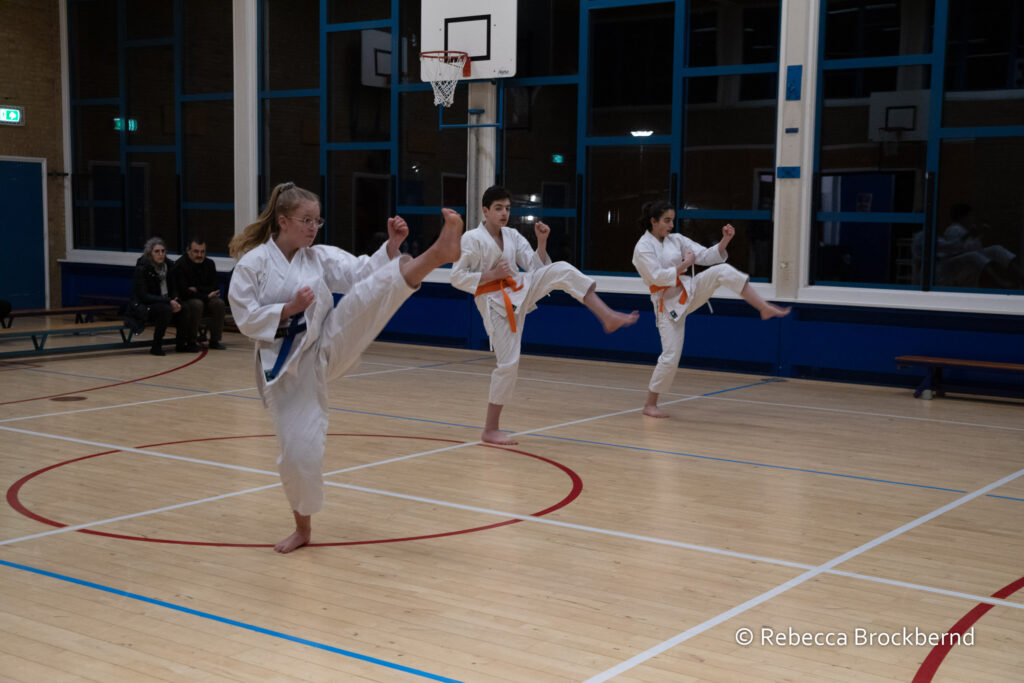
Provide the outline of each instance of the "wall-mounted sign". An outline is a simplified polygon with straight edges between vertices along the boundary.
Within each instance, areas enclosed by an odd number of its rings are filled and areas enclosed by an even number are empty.
[[[0,124],[7,125],[24,125],[24,107],[0,107]]]

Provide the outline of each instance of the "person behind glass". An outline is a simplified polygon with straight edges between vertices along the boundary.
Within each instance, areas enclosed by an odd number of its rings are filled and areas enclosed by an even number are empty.
[[[172,280],[168,275],[170,269],[167,259],[166,245],[160,237],[152,237],[145,243],[142,255],[137,261],[133,277],[133,301],[148,306],[148,320],[154,324],[154,334],[150,354],[163,356],[162,341],[167,327],[173,319],[176,327],[176,350],[180,352],[194,352],[200,350],[193,344],[188,344],[186,340],[187,330],[189,326],[188,312],[182,307]]]
[[[190,242],[185,258],[178,259],[172,270],[172,276],[181,302],[188,311],[189,327],[186,340],[189,345],[196,345],[200,321],[205,315],[208,321],[209,341],[209,349],[222,349],[226,348],[221,342],[226,307],[217,278],[216,267],[213,261],[206,257],[206,241],[200,237],[194,237]]]
[[[322,224],[319,196],[289,182],[276,186],[258,220],[232,239],[228,249],[238,260],[229,287],[229,300],[234,319],[242,333],[255,341],[255,364],[257,387],[274,423],[280,451],[278,462],[283,488],[293,513],[295,531],[274,546],[277,552],[288,553],[311,541],[311,516],[323,508],[322,466],[328,423],[327,383],[345,373],[430,272],[459,258],[463,221],[456,212],[442,208],[443,226],[436,242],[415,258],[398,251],[410,231],[405,221],[397,216],[387,220],[387,241],[371,256],[356,256],[334,246],[312,245]]]
[[[518,230],[507,226],[511,205],[511,194],[502,187],[492,186],[485,191],[482,198],[483,220],[477,228],[466,232],[462,238],[462,256],[451,270],[451,283],[456,288],[473,294],[498,364],[491,377],[485,426],[481,438],[484,442],[514,446],[517,442],[500,431],[500,416],[504,405],[512,395],[516,383],[525,315],[536,308],[536,302],[555,289],[564,291],[585,305],[598,319],[607,334],[637,321],[637,311],[626,314],[612,310],[596,295],[596,282],[563,260],[553,264],[546,251],[550,228],[540,221],[534,225],[537,249],[533,251],[528,241]]]
[[[790,307],[782,308],[765,301],[749,284],[749,276],[724,262],[728,256],[726,248],[735,234],[735,229],[729,224],[722,227],[722,239],[717,245],[707,248],[675,232],[675,210],[667,200],[644,203],[639,224],[645,231],[635,246],[632,262],[650,292],[662,349],[651,378],[643,415],[659,418],[669,417],[657,405],[659,396],[670,389],[681,358],[686,316],[707,302],[719,286],[724,286],[738,294],[759,312],[762,319],[786,316],[790,311]],[[685,275],[694,264],[710,267],[694,276]]]

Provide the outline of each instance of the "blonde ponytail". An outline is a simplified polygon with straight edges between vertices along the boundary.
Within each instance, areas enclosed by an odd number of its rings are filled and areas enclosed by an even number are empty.
[[[257,220],[246,227],[243,232],[235,235],[229,243],[229,253],[236,260],[250,250],[264,243],[278,234],[277,216],[288,213],[306,201],[313,201],[319,204],[320,200],[316,194],[297,186],[292,181],[276,185],[264,209],[259,215]]]

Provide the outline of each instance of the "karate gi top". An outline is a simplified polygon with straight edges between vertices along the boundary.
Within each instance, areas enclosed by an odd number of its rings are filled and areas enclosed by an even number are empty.
[[[707,266],[723,263],[727,257],[721,254],[716,245],[712,247],[705,247],[678,233],[671,233],[665,237],[664,241],[660,241],[646,230],[635,246],[632,262],[647,287],[668,287],[667,290],[651,293],[651,299],[656,313],[662,304],[665,314],[677,321],[683,319],[688,303],[679,304],[682,288],[676,285],[677,274],[675,269],[682,261],[687,249],[693,251],[698,265]],[[688,300],[694,296],[692,279],[688,274],[678,276],[688,295]]]
[[[234,320],[242,333],[256,342],[257,377],[260,387],[268,386],[288,372],[295,359],[316,346],[324,320],[334,305],[332,293],[346,294],[354,285],[390,261],[385,243],[371,256],[355,256],[335,246],[321,245],[297,249],[290,262],[271,238],[242,256],[235,267],[230,284],[229,299]],[[278,329],[287,326],[288,320],[281,321],[281,310],[303,286],[309,286],[315,294],[314,302],[303,312],[307,331],[296,336],[285,363],[273,379],[267,380],[265,374],[273,369],[284,339],[276,336]]]
[[[530,272],[551,263],[550,257],[543,261],[526,238],[517,230],[506,226],[501,228],[503,251],[482,222],[478,227],[463,234],[461,241],[461,258],[452,266],[451,283],[456,288],[474,294],[479,286],[486,283],[481,281],[482,273],[491,270],[502,257],[509,263],[513,271],[517,286],[529,284]],[[475,302],[481,315],[488,337],[492,336],[492,321],[487,309],[506,319],[507,315],[502,291],[495,291],[475,297]],[[505,290],[517,313],[529,290],[529,286],[524,286],[517,291]],[[524,315],[535,309],[536,305],[531,303]],[[516,272],[520,269],[527,272]]]

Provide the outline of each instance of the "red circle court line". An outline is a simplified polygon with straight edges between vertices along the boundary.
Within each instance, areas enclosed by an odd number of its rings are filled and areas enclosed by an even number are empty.
[[[32,401],[48,399],[73,394],[77,394],[137,382],[166,374],[180,370],[199,361],[207,355],[208,349],[203,349],[197,357],[190,361],[184,364],[156,374],[115,383],[90,388],[71,391],[45,396],[22,399],[12,401],[0,402],[0,406]]]
[[[913,683],[927,683],[931,681],[944,659],[953,647],[953,642],[944,642],[934,646],[922,663],[913,679]],[[948,630],[947,634],[958,634],[957,641],[983,616],[996,605],[980,603],[971,610]],[[995,598],[1004,599],[1024,587],[1024,577],[1021,577],[989,596]]]
[[[19,513],[36,521],[59,528],[68,526],[38,514],[23,505],[18,495],[22,487],[30,480],[46,472],[68,464],[122,451],[110,450],[57,463],[28,474],[17,481],[8,489],[6,497],[9,505]],[[582,491],[583,485],[580,476],[565,465],[541,456],[517,449],[488,444],[480,444],[488,447],[524,455],[554,466],[564,472],[572,482],[571,490],[561,501],[528,516],[537,517],[546,515],[566,506],[577,498]],[[445,537],[492,529],[521,522],[521,519],[511,519],[487,525],[459,530],[407,537],[343,542],[311,543],[306,545],[312,547],[343,546],[401,542]],[[78,528],[77,532],[118,539],[170,544],[200,546],[260,548],[274,547],[275,544],[205,542],[134,536]],[[327,436],[416,439],[452,443],[467,443],[456,440],[428,437],[378,434],[332,433]],[[143,445],[136,448],[147,448],[164,445],[248,438],[267,438],[275,435],[256,435],[230,436],[180,440]]]

